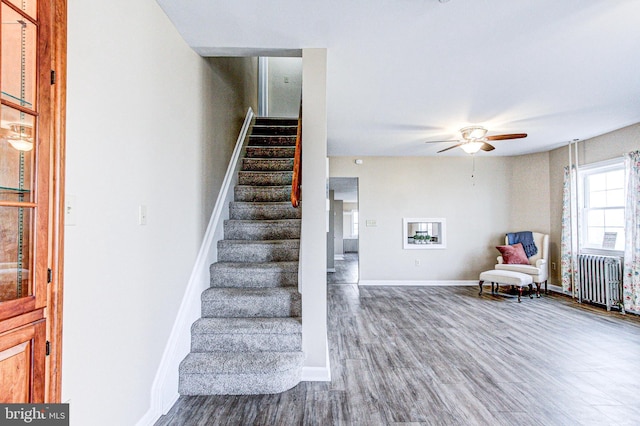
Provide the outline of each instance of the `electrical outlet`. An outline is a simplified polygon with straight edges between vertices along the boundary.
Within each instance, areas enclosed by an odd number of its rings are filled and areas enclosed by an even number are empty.
[[[554,262],[551,263],[552,269],[553,270],[555,271],[556,269],[556,263]]]
[[[74,195],[67,194],[65,198],[65,216],[64,220],[65,226],[76,226],[76,199]]]
[[[420,259],[415,259],[415,265],[416,267],[420,266]]]

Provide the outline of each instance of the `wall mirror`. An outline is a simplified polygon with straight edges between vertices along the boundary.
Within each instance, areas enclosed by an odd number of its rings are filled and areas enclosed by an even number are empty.
[[[403,249],[442,249],[446,248],[446,220],[443,218],[403,218]]]

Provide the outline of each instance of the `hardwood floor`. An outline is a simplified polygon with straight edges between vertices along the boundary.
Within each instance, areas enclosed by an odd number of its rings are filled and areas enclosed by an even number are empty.
[[[344,260],[335,260],[335,272],[327,272],[327,284],[344,284],[346,283],[357,284],[359,276],[358,261],[358,253],[344,253]]]
[[[332,383],[304,382],[289,391],[277,395],[241,396],[181,397],[168,414],[159,420],[156,425],[464,425],[637,425],[640,420],[640,322],[637,317],[581,306],[562,296],[546,296],[532,300],[526,297],[519,304],[515,298],[485,294],[479,298],[477,287],[391,287],[359,288],[355,285],[329,285],[329,319]]]

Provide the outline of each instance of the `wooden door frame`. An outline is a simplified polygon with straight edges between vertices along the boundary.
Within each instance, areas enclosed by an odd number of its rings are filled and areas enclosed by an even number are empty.
[[[51,107],[52,117],[51,140],[50,221],[49,264],[52,271],[52,281],[49,285],[48,291],[47,324],[47,339],[50,343],[49,348],[50,352],[47,358],[46,390],[45,401],[52,403],[61,403],[62,363],[63,298],[64,255],[65,169],[66,103],[67,51],[67,0],[51,0],[52,14],[52,24],[51,28],[52,48],[51,70],[55,73],[55,82],[51,87]]]

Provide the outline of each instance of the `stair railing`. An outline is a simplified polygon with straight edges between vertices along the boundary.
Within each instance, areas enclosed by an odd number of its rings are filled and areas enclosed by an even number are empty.
[[[301,161],[302,149],[302,100],[300,105],[297,129],[297,132],[295,148],[292,184],[291,195],[291,203],[294,208],[298,208],[301,198],[302,165]]]

